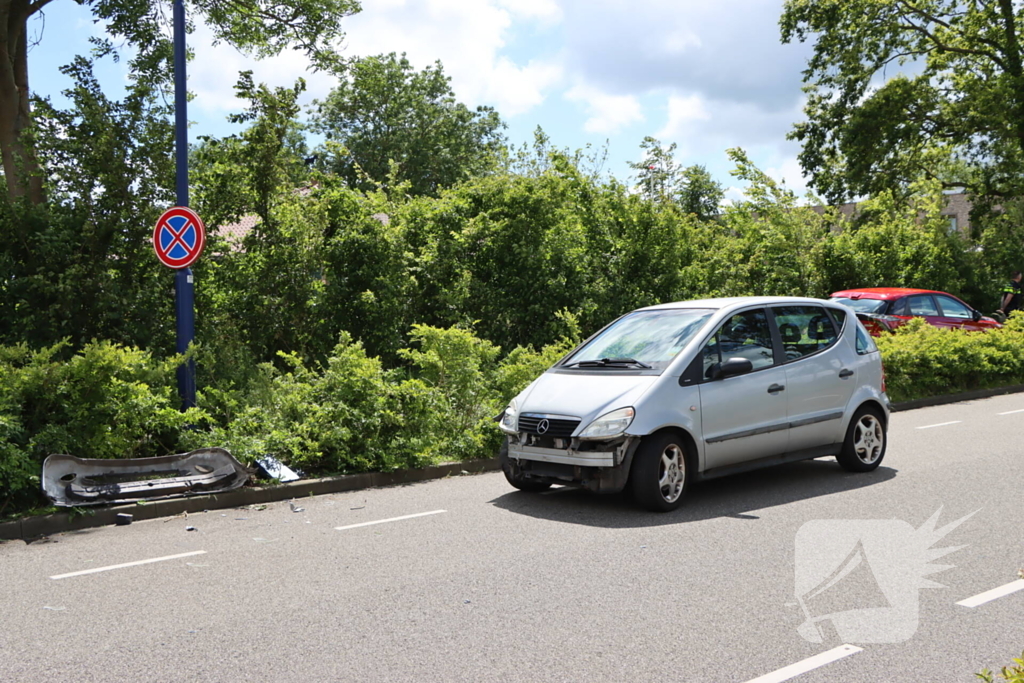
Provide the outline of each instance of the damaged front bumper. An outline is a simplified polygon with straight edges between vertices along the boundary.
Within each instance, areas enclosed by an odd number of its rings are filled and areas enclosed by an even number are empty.
[[[576,484],[594,492],[611,493],[621,491],[626,485],[634,451],[639,443],[641,437],[623,436],[607,441],[585,441],[577,439],[546,439],[522,433],[508,436],[507,465],[513,472],[534,480],[558,484]]]
[[[83,459],[68,455],[55,454],[47,457],[43,465],[41,485],[45,494],[55,505],[67,507],[136,502],[144,500],[223,492],[240,487],[248,480],[249,471],[223,448],[205,448],[188,453],[148,458],[126,459]]]

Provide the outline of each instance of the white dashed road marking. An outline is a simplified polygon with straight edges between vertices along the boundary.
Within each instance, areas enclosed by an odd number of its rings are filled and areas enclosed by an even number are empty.
[[[782,683],[811,670],[816,669],[853,654],[862,651],[862,648],[846,644],[819,654],[751,680],[746,683]]]
[[[956,420],[958,421],[953,421],[935,424],[917,427],[917,429],[929,429],[929,428],[945,426],[961,423],[962,421]]]
[[[335,530],[344,530],[392,522],[431,515],[443,513],[447,511],[442,509],[433,511],[408,515],[392,518],[361,523],[344,526],[336,527]]]
[[[1024,589],[1024,579],[1021,579],[958,602],[956,604],[967,607],[973,608],[994,600]]]
[[[1024,412],[1024,409],[1016,409],[1018,410],[1014,410],[998,413],[999,416],[1006,415],[1015,414]]]
[[[117,569],[147,564],[204,554],[207,552],[203,550],[199,550],[185,553],[132,562],[96,568],[75,572],[52,576],[48,578],[56,580],[101,572]]]

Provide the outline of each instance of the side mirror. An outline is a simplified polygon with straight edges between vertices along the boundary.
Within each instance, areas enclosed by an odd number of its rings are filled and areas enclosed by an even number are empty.
[[[753,370],[752,361],[742,358],[732,358],[723,362],[712,365],[709,369],[709,377],[713,380],[722,379],[747,373]]]
[[[981,312],[977,310],[972,310],[972,317],[974,322],[977,322],[981,320],[983,316]]]

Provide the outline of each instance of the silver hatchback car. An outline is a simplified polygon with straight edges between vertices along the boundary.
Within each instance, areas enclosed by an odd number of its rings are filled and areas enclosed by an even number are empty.
[[[789,297],[746,297],[669,303],[636,310],[610,323],[550,368],[510,402],[498,423],[508,437],[499,455],[509,483],[522,491],[541,491],[554,484],[577,484],[596,492],[630,491],[638,504],[653,511],[669,511],[679,506],[690,482],[792,461],[834,456],[845,470],[865,472],[877,469],[885,454],[889,408],[880,353],[855,314],[841,304],[817,299]]]

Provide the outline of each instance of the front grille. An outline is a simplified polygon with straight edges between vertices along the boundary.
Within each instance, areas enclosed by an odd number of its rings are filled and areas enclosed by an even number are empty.
[[[580,419],[561,419],[551,418],[541,415],[522,414],[519,418],[518,431],[536,435],[541,435],[547,438],[569,438],[580,423]],[[547,421],[548,429],[542,433],[539,428],[543,421]]]

